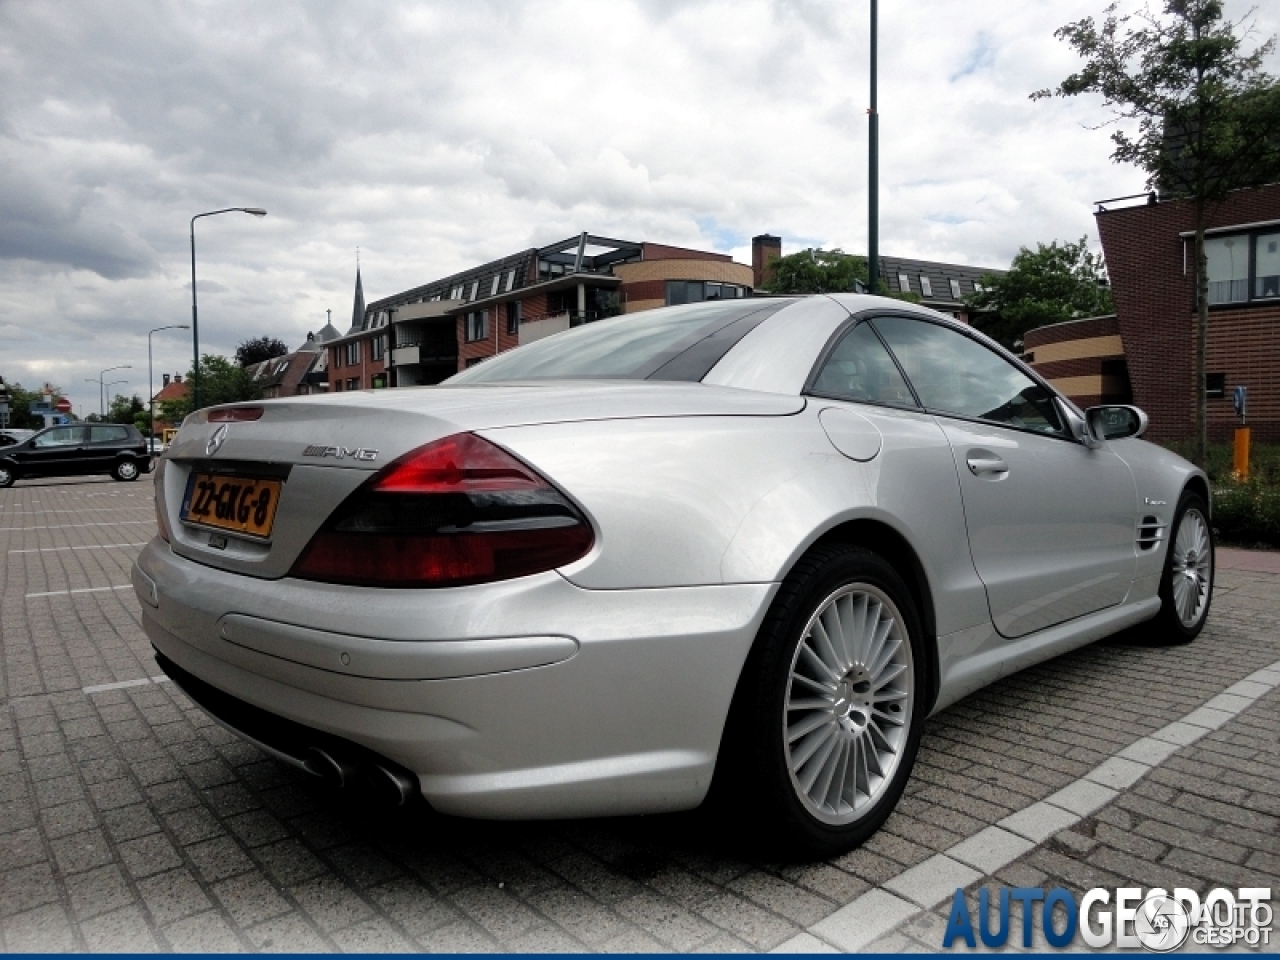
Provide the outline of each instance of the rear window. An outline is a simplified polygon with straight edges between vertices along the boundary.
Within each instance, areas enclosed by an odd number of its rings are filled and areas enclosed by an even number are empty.
[[[503,382],[552,378],[586,379],[601,378],[697,380],[758,321],[790,302],[782,300],[747,302],[705,302],[620,316],[586,325],[516,348],[459,373],[445,382],[450,384]],[[687,353],[697,354],[697,363],[677,361]]]
[[[128,432],[124,426],[95,426],[90,428],[90,443],[109,443],[124,442],[129,439]]]

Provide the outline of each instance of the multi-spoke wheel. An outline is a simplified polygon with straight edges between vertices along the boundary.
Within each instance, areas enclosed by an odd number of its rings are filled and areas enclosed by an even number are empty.
[[[135,461],[128,459],[122,459],[117,462],[112,471],[112,475],[116,480],[128,482],[136,480],[139,475],[139,469]]]
[[[844,852],[869,837],[885,820],[899,799],[915,759],[926,689],[921,629],[912,596],[895,569],[880,556],[858,547],[839,545],[819,548],[801,561],[780,589],[745,667],[733,705],[717,775],[717,802],[730,815],[746,813],[753,836],[769,835],[776,855],[820,858]]]
[[[1214,543],[1205,502],[1196,494],[1189,492],[1183,494],[1176,511],[1164,570],[1159,589],[1162,607],[1149,628],[1153,639],[1169,643],[1188,643],[1200,633],[1206,620],[1212,597],[1214,566]]]
[[[17,478],[14,469],[3,464],[0,464],[0,488],[6,488],[12,486]]]
[[[874,807],[877,796],[890,781],[903,755],[914,699],[914,674],[910,642],[904,633],[901,615],[887,594],[871,585],[858,583],[839,588],[815,612],[795,648],[787,689],[783,733],[788,764],[796,794],[815,817],[828,824],[850,823]]]

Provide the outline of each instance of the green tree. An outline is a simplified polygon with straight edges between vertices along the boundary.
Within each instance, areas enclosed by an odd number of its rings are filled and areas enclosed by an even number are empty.
[[[287,345],[279,339],[264,336],[247,339],[240,343],[236,351],[236,362],[242,367],[247,367],[262,361],[287,354],[289,351]]]
[[[1232,190],[1274,181],[1280,174],[1280,87],[1261,67],[1275,42],[1271,38],[1249,53],[1243,52],[1241,22],[1224,21],[1222,0],[1164,0],[1162,16],[1146,10],[1133,16],[1116,17],[1113,4],[1100,27],[1090,17],[1067,25],[1054,33],[1085,59],[1084,68],[1066,78],[1056,89],[1033,92],[1032,99],[1100,94],[1113,123],[1126,122],[1112,133],[1113,161],[1134,164],[1146,172],[1148,186],[1167,198],[1189,201],[1194,210],[1196,311],[1195,390],[1196,460],[1203,465],[1207,451],[1205,377],[1208,319],[1208,283],[1204,236],[1211,209]]]
[[[865,284],[867,277],[866,257],[844,253],[841,249],[826,250],[810,248],[771,260],[772,276],[764,285],[765,289],[775,293],[804,294],[846,292],[854,290],[855,280]]]
[[[816,294],[854,291],[858,283],[865,289],[868,277],[866,256],[845,253],[839,248],[828,250],[810,248],[799,252],[771,260],[772,278],[763,285],[768,292],[790,294]],[[911,292],[893,293],[881,277],[878,294],[911,302],[920,302],[920,296]]]
[[[261,399],[261,390],[248,371],[229,358],[205,353],[200,361],[201,397],[204,406],[213,406],[230,403]],[[189,392],[179,399],[162,402],[157,409],[157,418],[178,425],[192,410],[192,402]],[[183,383],[191,383],[193,375],[189,371]]]
[[[966,297],[965,304],[975,312],[974,325],[1009,349],[1019,350],[1026,331],[1040,326],[1079,318],[1106,315],[1114,310],[1102,255],[1089,253],[1085,237],[1076,243],[1038,243],[1035,251],[1022,247],[1014,257],[1008,272],[1004,276],[985,275],[980,282],[983,289]]]
[[[121,395],[116,395],[111,402],[106,418],[107,422],[118,424],[134,424],[140,414],[145,416],[146,408],[140,397],[135,394],[132,398]]]

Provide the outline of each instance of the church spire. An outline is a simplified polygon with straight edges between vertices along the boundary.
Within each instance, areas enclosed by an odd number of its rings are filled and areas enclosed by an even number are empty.
[[[362,329],[365,310],[365,303],[359,261],[357,267],[351,327],[347,332],[349,333],[358,331]]]

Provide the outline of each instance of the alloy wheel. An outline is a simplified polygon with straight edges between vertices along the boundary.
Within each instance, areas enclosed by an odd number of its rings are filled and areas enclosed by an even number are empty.
[[[852,584],[832,593],[819,607],[806,626],[792,658],[783,719],[783,740],[792,786],[809,813],[826,824],[851,824],[869,812],[892,779],[906,749],[915,697],[911,646],[901,615],[887,595],[869,584]]]
[[[1212,574],[1212,555],[1208,525],[1202,513],[1193,507],[1183,514],[1176,532],[1171,554],[1171,582],[1175,610],[1180,621],[1186,627],[1194,626],[1203,615],[1208,603]]]

